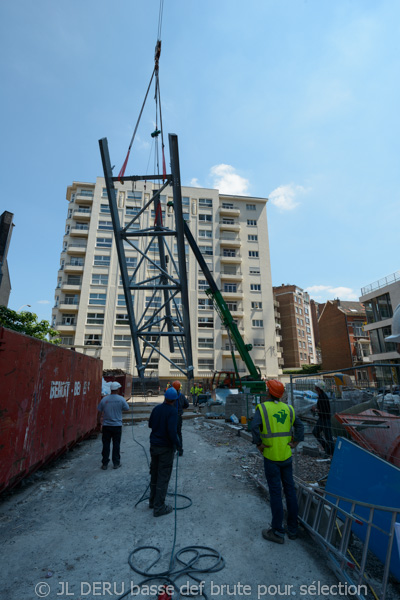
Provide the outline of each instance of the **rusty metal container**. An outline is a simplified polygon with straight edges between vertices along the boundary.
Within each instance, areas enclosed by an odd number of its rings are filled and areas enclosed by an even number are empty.
[[[102,361],[73,351],[64,349],[43,341],[0,327],[0,379],[1,383],[0,418],[0,492],[12,487],[24,477],[58,456],[89,435],[97,428],[97,406],[100,400],[102,375]]]
[[[104,380],[107,382],[111,382],[115,381],[121,384],[120,395],[123,396],[126,400],[130,400],[132,393],[132,389],[133,377],[129,374],[125,373],[118,375],[104,375]]]

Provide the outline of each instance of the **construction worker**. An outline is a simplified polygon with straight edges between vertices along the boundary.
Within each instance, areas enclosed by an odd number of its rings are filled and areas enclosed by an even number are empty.
[[[400,303],[396,308],[393,314],[391,330],[391,335],[385,338],[385,342],[390,342],[396,344],[396,350],[400,355]]]
[[[103,449],[102,450],[102,469],[106,471],[109,461],[111,439],[113,444],[112,451],[112,460],[114,469],[121,467],[120,456],[120,446],[122,431],[122,411],[129,411],[129,406],[123,396],[119,395],[121,384],[117,382],[111,382],[110,387],[110,394],[103,397],[98,407],[99,413],[103,413],[102,438]],[[98,422],[100,422],[100,415],[98,415]]]
[[[178,395],[176,402],[176,406],[178,413],[178,420],[177,431],[181,444],[179,451],[179,456],[183,456],[183,446],[182,431],[183,413],[184,409],[189,408],[189,403],[185,395],[181,391],[181,382],[177,380],[172,383],[172,387],[177,391]]]
[[[328,458],[332,456],[334,451],[334,444],[332,435],[331,420],[331,411],[330,402],[328,397],[324,390],[325,388],[325,383],[321,381],[314,386],[318,396],[317,404],[311,410],[318,413],[318,420],[312,432],[315,437],[324,450],[324,457]]]
[[[150,453],[151,457],[150,472],[151,477],[150,486],[149,508],[153,508],[153,515],[157,517],[171,513],[173,508],[165,503],[169,482],[171,475],[175,450],[180,448],[180,441],[177,434],[178,412],[176,408],[176,402],[178,398],[178,394],[174,387],[170,387],[165,391],[164,398],[164,403],[156,406],[151,413],[148,424],[152,431],[150,435]]]
[[[191,388],[190,387],[190,392],[192,400],[193,405],[195,405],[195,387],[193,384]]]
[[[279,544],[284,544],[285,531],[283,523],[282,485],[285,494],[287,509],[287,530],[289,539],[296,540],[298,529],[298,507],[292,471],[292,449],[296,447],[298,443],[304,439],[304,427],[302,423],[295,415],[293,407],[280,401],[286,389],[280,381],[272,379],[266,382],[267,390],[267,398],[265,402],[257,405],[251,428],[253,438],[253,442],[264,457],[264,469],[269,489],[272,515],[271,528],[262,530],[263,538]],[[294,430],[294,436],[292,437],[292,426]]]

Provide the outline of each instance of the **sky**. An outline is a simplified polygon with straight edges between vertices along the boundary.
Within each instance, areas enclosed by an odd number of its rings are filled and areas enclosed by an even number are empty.
[[[395,0],[173,0],[165,0],[161,32],[160,84],[164,132],[178,134],[182,184],[217,188],[223,193],[268,197],[267,212],[273,285],[294,284],[308,291],[318,303],[331,299],[358,300],[362,288],[398,270],[400,102],[400,3]],[[67,212],[66,189],[73,181],[94,182],[102,173],[98,140],[107,136],[112,163],[120,171],[153,69],[159,18],[159,0],[2,0],[0,7],[0,75],[2,84],[0,98],[0,159],[1,179],[0,210],[14,213],[14,228],[8,258],[12,286],[9,307],[17,311],[27,305],[42,319],[50,319]],[[153,172],[152,137],[156,108],[152,96],[146,105],[126,174]]]

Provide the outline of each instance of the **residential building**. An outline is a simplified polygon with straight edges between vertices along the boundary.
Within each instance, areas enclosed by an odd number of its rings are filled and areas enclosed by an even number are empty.
[[[337,370],[370,363],[370,342],[368,334],[364,329],[366,316],[364,306],[359,302],[343,301],[337,299],[326,302],[318,320],[322,359],[322,370]],[[364,371],[366,380],[368,372]]]
[[[315,345],[311,319],[310,300],[308,293],[296,285],[288,284],[282,284],[281,286],[273,288],[274,297],[279,303],[279,308],[281,328],[281,342],[283,350],[284,369],[293,369],[300,368],[305,364],[316,364],[316,358]]]
[[[282,340],[281,331],[282,327],[278,300],[274,297],[274,307],[275,321],[276,343],[276,355],[277,355],[279,371],[278,370],[279,375],[283,374],[284,359],[283,358],[283,348],[281,344]]]
[[[104,179],[100,177],[94,183],[74,182],[67,190],[68,207],[56,289],[52,323],[59,331],[64,345],[103,359],[104,368],[119,368],[136,375],[134,356],[125,301],[113,235],[113,230]],[[206,261],[237,323],[245,342],[253,345],[252,358],[263,374],[273,378],[278,375],[272,288],[266,209],[267,199],[224,195],[213,189],[182,187],[183,213]],[[208,377],[213,370],[234,368],[227,333],[221,326],[221,322],[205,292],[208,286],[195,258],[186,245],[190,316],[195,377]],[[149,200],[156,185],[148,182],[136,182],[134,186],[116,184],[120,223],[127,224]],[[167,360],[157,354],[153,356],[147,375],[154,374],[168,379],[181,374]],[[173,210],[168,204],[172,199],[172,188],[167,188],[165,195],[161,195],[163,221],[166,226],[173,223]],[[126,246],[127,267],[137,268],[139,253],[132,246]],[[140,225],[141,229],[154,224],[154,211],[149,208],[142,213]],[[139,267],[144,270],[141,279],[152,275],[150,262],[144,261]],[[163,337],[161,349],[165,356],[169,354],[167,340]],[[246,368],[237,353],[236,358],[240,372],[246,373]],[[145,241],[140,237],[134,239],[141,249]],[[134,303],[140,303],[140,293],[135,294]],[[152,260],[157,261],[157,247]]]
[[[366,315],[366,324],[364,328],[369,335],[371,342],[371,361],[375,363],[385,363],[400,364],[400,357],[396,350],[396,344],[385,341],[385,337],[391,335],[392,316],[395,309],[400,302],[400,270],[391,275],[373,283],[361,289],[361,293],[360,302],[364,304]]]
[[[8,266],[7,257],[13,226],[13,214],[5,210],[0,217],[0,305],[7,307],[11,290],[11,284]]]

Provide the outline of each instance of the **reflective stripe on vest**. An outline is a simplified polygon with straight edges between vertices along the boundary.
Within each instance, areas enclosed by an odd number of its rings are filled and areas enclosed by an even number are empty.
[[[292,453],[289,443],[291,439],[291,429],[295,419],[295,415],[293,407],[280,402],[276,403],[269,401],[256,406],[260,411],[262,422],[262,429],[260,436],[263,444],[269,446],[263,450],[263,454],[267,459],[275,461],[284,461],[291,457]],[[272,421],[272,417],[276,418],[276,422]],[[287,423],[286,416],[290,417]],[[273,427],[271,427],[271,421],[273,422]]]

